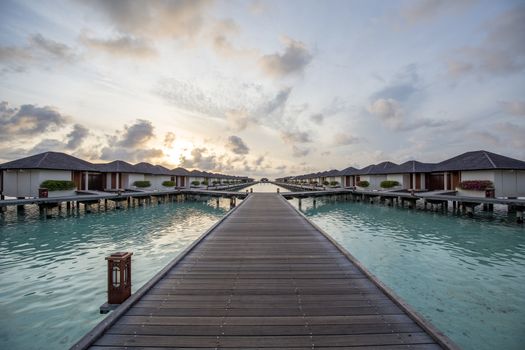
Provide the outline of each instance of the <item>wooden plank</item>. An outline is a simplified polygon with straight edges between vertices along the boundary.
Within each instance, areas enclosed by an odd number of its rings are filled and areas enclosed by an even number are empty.
[[[250,196],[191,250],[183,256],[139,298],[120,315],[117,320],[94,340],[93,349],[109,349],[117,347],[145,348],[229,348],[234,349],[325,348],[340,347],[390,349],[437,349],[441,348],[416,322],[334,244],[279,196],[272,194],[256,194]]]

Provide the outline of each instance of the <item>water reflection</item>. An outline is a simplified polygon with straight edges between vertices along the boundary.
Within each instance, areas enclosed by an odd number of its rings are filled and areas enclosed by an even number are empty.
[[[0,221],[0,310],[2,314],[0,321],[0,348],[10,349],[19,348],[30,349],[34,348],[55,349],[69,346],[105,316],[99,316],[98,308],[106,299],[106,270],[104,257],[114,251],[133,250],[133,292],[137,289],[229,210],[229,201],[221,200],[217,208],[215,200],[202,202],[184,202],[96,212],[90,214],[62,212],[51,219],[41,219],[37,209],[28,205],[23,216],[11,209]]]
[[[315,209],[311,199],[302,200],[302,208],[304,213],[339,242],[394,291],[465,349],[521,349],[525,341],[525,294],[522,289],[525,284],[525,232],[523,226],[507,221],[498,213],[470,218],[449,213],[440,213],[350,202],[335,202],[329,199],[317,199]],[[292,204],[298,205],[295,199]]]

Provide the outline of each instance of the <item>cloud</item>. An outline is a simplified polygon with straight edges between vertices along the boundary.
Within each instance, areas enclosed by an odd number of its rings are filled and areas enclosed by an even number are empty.
[[[173,132],[169,132],[165,134],[164,142],[164,146],[168,148],[170,148],[172,147],[174,142],[176,138],[176,136]]]
[[[314,123],[318,125],[322,125],[324,121],[324,115],[322,113],[319,113],[311,115],[309,119]]]
[[[37,154],[49,151],[62,151],[65,145],[64,143],[58,140],[54,139],[44,139],[38,143],[29,150],[28,149],[27,154]]]
[[[26,136],[38,135],[48,131],[55,130],[66,123],[66,118],[53,108],[48,106],[40,107],[30,104],[22,105],[18,108],[10,108],[7,102],[4,101],[0,103],[0,131],[0,136],[13,138],[19,135]]]
[[[215,170],[218,164],[217,157],[212,154],[208,155],[208,150],[203,147],[200,148],[198,147],[191,150],[191,159],[184,156],[180,156],[180,166],[187,168],[197,168],[203,170]]]
[[[40,34],[34,34],[29,38],[30,44],[33,49],[39,49],[43,52],[45,52],[53,57],[68,61],[73,61],[76,56],[72,48],[62,43],[46,38]]]
[[[293,144],[292,151],[292,156],[297,158],[306,156],[307,155],[310,153],[310,149],[306,148],[301,148],[294,145]]]
[[[525,101],[521,101],[518,100],[514,101],[500,101],[500,105],[503,111],[513,116],[525,116]]]
[[[519,155],[521,159],[525,158],[525,128],[523,125],[519,125],[509,122],[504,123],[499,123],[494,126],[494,130],[500,133],[505,141],[502,145],[507,150],[509,145],[516,149],[517,154]]]
[[[41,63],[45,64],[46,69],[50,67],[50,64],[62,63],[64,62],[71,63],[77,61],[79,58],[74,49],[64,44],[47,38],[40,34],[34,34],[28,37],[26,46],[0,46],[0,62],[4,67],[1,72],[14,72],[19,73],[27,71],[29,68],[34,67]]]
[[[112,145],[102,148],[99,158],[105,160],[123,160],[134,163],[146,161],[155,163],[156,160],[160,161],[165,156],[162,150],[158,149],[139,149],[119,147],[115,147]]]
[[[321,156],[327,156],[331,155],[331,152],[329,151],[323,151],[325,152],[321,152]]]
[[[255,165],[257,166],[261,166],[265,159],[265,157],[266,156],[262,155],[258,157],[254,162]]]
[[[440,15],[447,13],[453,13],[464,8],[473,1],[469,0],[457,0],[453,1],[441,0],[420,0],[413,2],[409,2],[410,5],[402,8],[400,12],[402,18],[412,24],[428,21]]]
[[[359,138],[349,134],[345,133],[336,133],[334,137],[334,144],[337,146],[343,146],[353,144],[355,144],[359,142]]]
[[[274,98],[267,101],[261,105],[258,109],[258,114],[264,116],[274,114],[282,114],[285,107],[287,101],[291,93],[292,89],[291,87],[287,87],[278,91]]]
[[[148,142],[155,138],[154,128],[151,122],[143,119],[138,119],[130,126],[125,126],[122,132],[117,131],[114,135],[107,136],[107,145],[101,149],[100,155],[100,159],[109,160],[124,160],[130,162],[134,162],[151,161],[149,162],[160,161],[165,155],[161,149],[152,148],[148,148]]]
[[[298,143],[306,143],[313,142],[309,133],[304,131],[282,131],[281,133],[281,137],[285,143],[291,144]]]
[[[233,135],[228,138],[228,143],[226,144],[226,148],[227,148],[233,152],[233,153],[241,155],[244,155],[249,153],[249,148],[240,137]]]
[[[404,110],[399,102],[393,99],[377,99],[368,107],[368,111],[373,115],[379,118],[388,129],[399,131],[406,131],[426,127],[440,127],[446,125],[445,121],[436,120],[425,118],[421,118],[410,120],[406,115]]]
[[[238,109],[234,110],[230,110],[225,113],[228,124],[231,129],[235,131],[240,131],[245,130],[248,126],[250,122],[250,117],[249,119],[248,112],[244,109]]]
[[[378,117],[388,126],[393,129],[397,129],[401,126],[403,122],[403,118],[404,114],[401,106],[399,102],[393,99],[387,99],[381,98],[376,100],[369,106],[368,111],[372,114]]]
[[[83,126],[79,124],[75,124],[72,131],[68,134],[67,135],[67,141],[66,145],[65,145],[67,149],[75,149],[79,147],[89,134],[89,130]]]
[[[520,72],[525,69],[525,40],[523,40],[523,34],[525,31],[525,5],[518,5],[512,9],[497,16],[495,20],[487,23],[485,27],[485,36],[483,41],[477,46],[466,46],[456,49],[446,60],[448,72],[451,76],[457,78],[471,74],[475,74],[481,77],[488,76],[508,75]]]
[[[390,83],[386,86],[372,95],[371,98],[375,100],[378,99],[391,99],[402,102],[407,100],[414,94],[419,91],[420,79],[418,72],[418,66],[415,64],[409,64],[396,74]]]
[[[177,1],[163,0],[108,1],[104,0],[86,2],[89,6],[94,6],[110,19],[115,28],[121,33],[133,34],[137,37],[149,36],[150,37],[168,37],[178,39],[191,38],[199,34],[205,21],[205,14],[210,9],[213,2],[208,0],[181,0]]]
[[[139,119],[134,124],[130,126],[126,126],[123,134],[116,144],[117,146],[124,147],[129,147],[133,148],[137,147],[142,146],[151,139],[155,136],[153,132],[154,128],[151,122],[146,120]]]
[[[282,39],[285,45],[285,51],[281,54],[277,53],[269,55],[265,55],[260,58],[259,63],[263,71],[273,78],[280,78],[294,74],[301,74],[312,59],[312,55],[303,43],[286,37]]]
[[[147,39],[134,37],[129,35],[121,35],[115,38],[107,39],[100,39],[87,37],[86,35],[82,35],[79,40],[89,48],[111,55],[115,56],[145,59],[149,59],[157,55],[157,53],[151,42]]]

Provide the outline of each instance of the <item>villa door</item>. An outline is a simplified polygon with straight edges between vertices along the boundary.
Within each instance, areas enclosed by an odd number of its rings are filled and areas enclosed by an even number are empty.
[[[83,185],[83,176],[82,172],[78,171],[73,171],[72,174],[72,180],[74,183],[77,189],[80,190],[84,188]]]
[[[432,191],[439,190],[443,190],[444,188],[444,174],[430,174],[429,176],[429,180],[428,189]]]

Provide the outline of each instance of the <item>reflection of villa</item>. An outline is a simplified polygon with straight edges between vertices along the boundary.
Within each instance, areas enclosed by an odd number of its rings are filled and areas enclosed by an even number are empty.
[[[47,152],[8,162],[0,165],[0,194],[4,196],[22,198],[39,196],[39,189],[44,181],[51,180],[61,182],[72,182],[72,189],[65,191],[49,192],[49,196],[57,196],[72,195],[79,191],[155,190],[163,190],[176,187],[183,188],[189,187],[192,177],[199,173],[198,179],[204,180],[203,172],[195,170],[191,172],[182,168],[176,168],[171,170],[159,165],[154,165],[143,162],[135,165],[119,160],[103,164],[94,164],[60,152]],[[208,178],[228,179],[231,183],[247,182],[252,179],[245,177],[206,173]],[[167,187],[163,184],[171,184],[173,180],[174,186]],[[142,182],[141,186],[136,185]]]
[[[472,151],[454,157],[438,163],[425,163],[413,160],[398,165],[391,162],[383,162],[379,164],[373,164],[360,169],[349,167],[335,174],[331,171],[281,178],[276,181],[300,184],[315,181],[330,181],[340,179],[341,187],[354,187],[360,190],[381,190],[385,182],[390,182],[389,190],[449,191],[457,191],[459,195],[479,197],[491,196],[500,197],[525,197],[525,162],[497,154],[485,151]],[[493,192],[486,192],[487,189],[493,189]]]

